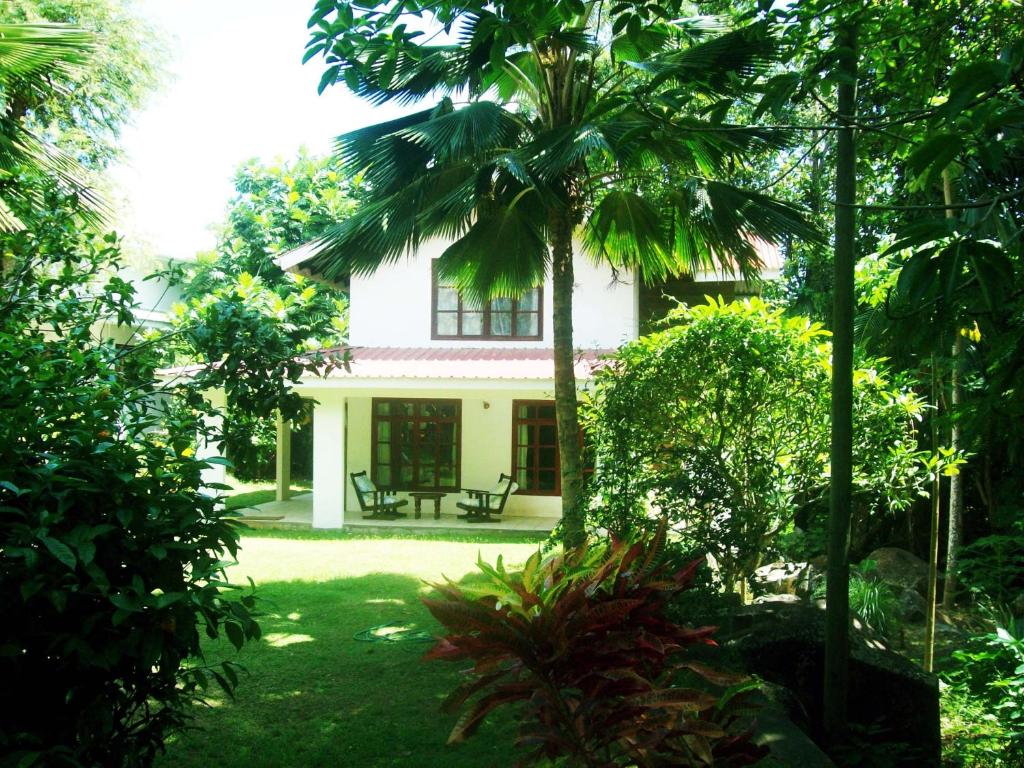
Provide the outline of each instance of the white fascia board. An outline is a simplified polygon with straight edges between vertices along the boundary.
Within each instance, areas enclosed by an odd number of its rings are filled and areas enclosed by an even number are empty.
[[[390,389],[414,391],[423,390],[431,391],[450,390],[489,390],[498,391],[532,389],[553,389],[554,385],[553,379],[547,380],[519,379],[488,379],[452,378],[448,379],[376,378],[347,379],[339,377],[317,378],[310,377],[302,380],[297,386],[304,389],[343,389],[349,391],[370,391],[384,389]]]
[[[304,276],[316,282],[338,289],[344,289],[343,285],[327,279],[303,266],[304,263],[314,256],[323,241],[315,240],[275,256],[275,261],[283,271]]]
[[[315,255],[317,248],[320,244],[320,241],[312,241],[292,249],[279,254],[274,259],[282,270],[288,272],[302,272],[299,268],[301,264]]]
[[[299,382],[296,387],[306,390],[335,390],[342,389],[348,391],[370,392],[384,389],[410,391],[451,391],[460,390],[491,391],[554,390],[554,379],[539,380],[535,379],[488,379],[452,378],[448,379],[372,378],[347,379],[338,377],[322,378],[308,377]],[[593,379],[581,379],[577,378],[577,389],[586,389]]]

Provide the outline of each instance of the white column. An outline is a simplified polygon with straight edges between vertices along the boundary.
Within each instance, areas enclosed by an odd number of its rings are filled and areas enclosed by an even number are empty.
[[[345,434],[345,398],[340,392],[326,391],[318,394],[313,416],[313,528],[341,528],[344,524],[344,514],[346,475],[344,442]]]
[[[282,418],[279,411],[277,415],[276,444],[276,500],[279,502],[288,500],[290,493],[291,441],[291,422]]]
[[[223,417],[219,415],[211,416],[204,416],[204,424],[210,432],[210,437],[206,440],[201,434],[197,438],[196,459],[203,460],[222,457],[217,446],[223,436]],[[218,462],[211,465],[201,473],[203,486],[199,491],[210,496],[220,495],[224,492],[219,489],[206,487],[212,484],[224,484],[226,480],[226,465]],[[225,397],[223,391],[210,391],[205,393],[214,407],[223,409],[225,405]]]

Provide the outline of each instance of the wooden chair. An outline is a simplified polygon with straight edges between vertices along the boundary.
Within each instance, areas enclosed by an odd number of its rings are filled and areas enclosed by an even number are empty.
[[[455,504],[459,508],[465,510],[466,514],[459,515],[459,519],[464,519],[469,523],[479,523],[500,522],[494,516],[500,517],[510,495],[517,490],[518,486],[510,475],[501,473],[498,482],[490,490],[462,489],[467,496]]]
[[[378,488],[367,475],[366,470],[358,473],[350,473],[351,478],[361,510],[371,514],[363,515],[363,519],[393,519],[407,516],[405,512],[399,512],[398,508],[409,504],[408,499],[398,499],[391,490]]]

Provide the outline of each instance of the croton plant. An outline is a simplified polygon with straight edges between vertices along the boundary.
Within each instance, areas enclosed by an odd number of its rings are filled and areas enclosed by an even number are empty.
[[[744,700],[755,686],[749,679],[713,668],[690,657],[694,646],[712,644],[713,627],[688,628],[667,620],[665,608],[675,595],[689,588],[701,560],[679,568],[664,557],[665,528],[638,540],[600,543],[548,555],[534,554],[520,571],[507,571],[500,557],[494,567],[478,562],[487,579],[484,585],[459,585],[449,581],[435,586],[441,596],[423,601],[449,632],[427,653],[425,658],[455,662],[470,661],[467,678],[441,705],[447,711],[465,710],[450,734],[449,743],[459,742],[473,734],[489,713],[504,705],[518,703],[521,708],[519,743],[528,749],[521,764],[528,765],[547,759],[563,765],[591,767],[745,765],[758,761],[765,753],[750,742],[753,729]]]

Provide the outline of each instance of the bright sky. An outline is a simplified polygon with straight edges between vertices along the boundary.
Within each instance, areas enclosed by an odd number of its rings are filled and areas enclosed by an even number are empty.
[[[121,135],[126,158],[113,174],[124,201],[119,229],[153,255],[189,258],[214,246],[213,226],[221,220],[232,192],[231,177],[240,163],[254,156],[268,161],[293,156],[302,145],[317,153],[330,151],[334,135],[397,115],[397,108],[373,108],[348,93],[344,86],[334,86],[318,97],[316,87],[323,69],[320,60],[301,65],[307,35],[306,22],[314,0],[135,0],[140,14],[170,36],[170,80]]]

